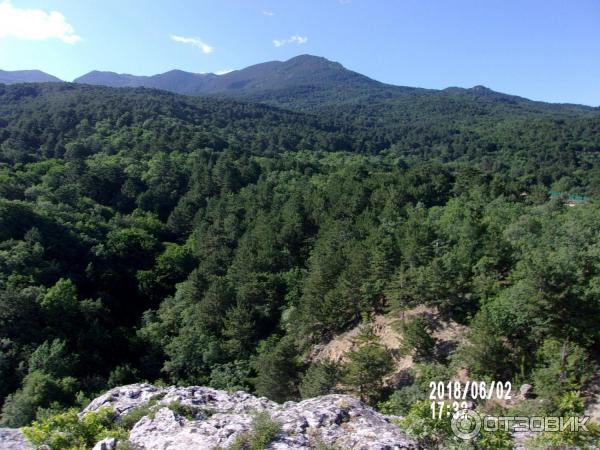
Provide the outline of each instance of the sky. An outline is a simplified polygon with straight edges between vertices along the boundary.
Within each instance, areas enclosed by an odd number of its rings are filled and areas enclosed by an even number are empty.
[[[301,53],[323,56],[377,80],[398,85],[441,89],[451,86],[468,87],[484,85],[498,91],[543,101],[578,103],[600,107],[600,0],[168,0],[0,0],[0,70],[39,69],[69,81],[92,70],[105,70],[147,76],[173,69],[220,73],[271,60],[286,60]]]

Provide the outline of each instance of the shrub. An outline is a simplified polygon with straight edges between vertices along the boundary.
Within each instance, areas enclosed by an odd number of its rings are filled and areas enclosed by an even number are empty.
[[[118,424],[122,427],[127,430],[131,430],[137,422],[145,416],[154,417],[156,403],[152,401],[138,405],[130,411],[125,415],[121,416],[118,420]]]
[[[57,379],[50,375],[38,371],[34,371],[27,375],[24,380],[22,388],[7,397],[2,410],[2,424],[9,427],[17,427],[25,425],[31,422],[36,416],[36,411],[40,408],[47,408],[56,402],[64,404],[72,401],[75,395],[77,382],[74,378],[68,377]]]
[[[96,412],[88,413],[80,419],[77,415],[77,409],[71,409],[65,412],[47,417],[39,421],[35,421],[28,427],[24,427],[22,430],[27,439],[36,447],[46,446],[51,450],[74,450],[90,448],[100,440],[111,437],[123,440],[127,439],[127,431],[113,422],[114,411],[108,408],[102,408]]]
[[[449,419],[444,418],[440,419],[432,417],[431,404],[429,400],[422,400],[413,404],[405,418],[400,421],[402,428],[410,435],[416,438],[424,448],[438,448],[451,434],[451,424]]]
[[[226,390],[230,392],[241,391],[251,391],[248,381],[250,378],[250,368],[247,361],[235,361],[227,363],[215,365],[211,371],[209,385],[216,389]]]
[[[168,408],[176,414],[189,420],[193,419],[197,416],[200,411],[200,409],[192,406],[183,404],[179,401],[174,401],[167,405]]]
[[[240,434],[231,447],[230,450],[264,450],[275,438],[281,429],[281,425],[279,422],[272,420],[269,414],[265,412],[263,412],[256,415],[253,420],[251,432]]]
[[[397,390],[391,395],[387,401],[381,402],[379,403],[378,408],[382,413],[389,415],[398,415],[403,416],[408,413],[412,405],[420,399],[424,398],[423,392],[418,384],[415,383]]]

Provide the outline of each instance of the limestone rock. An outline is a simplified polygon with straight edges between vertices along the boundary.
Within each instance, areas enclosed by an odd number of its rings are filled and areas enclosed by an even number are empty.
[[[92,450],[115,450],[117,447],[117,440],[114,438],[107,438],[102,440],[95,444],[95,445]]]
[[[0,428],[0,450],[33,450],[33,446],[28,443],[24,436],[19,429]]]
[[[160,388],[145,384],[136,384],[113,389],[91,402],[82,414],[107,406],[113,408],[118,416],[125,415],[140,405],[152,404],[152,413],[141,418],[134,426],[129,435],[129,442],[133,447],[146,450],[181,449],[211,450],[217,447],[228,449],[241,433],[252,432],[253,417],[258,413],[265,412],[282,425],[280,431],[268,449],[309,449],[319,445],[333,446],[344,449],[371,450],[417,449],[418,445],[387,417],[375,411],[352,396],[342,395],[329,395],[298,402],[288,402],[281,405],[264,398],[258,398],[243,392],[230,393],[203,387],[172,387]]]
[[[525,399],[530,397],[532,393],[532,389],[533,389],[532,385],[528,384],[524,384],[520,386],[519,391],[519,395],[523,398]]]

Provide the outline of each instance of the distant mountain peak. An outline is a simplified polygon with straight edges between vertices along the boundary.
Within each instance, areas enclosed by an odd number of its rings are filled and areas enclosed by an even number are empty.
[[[426,89],[396,86],[380,82],[346,68],[341,64],[323,57],[309,54],[301,54],[284,61],[271,61],[257,64],[222,74],[204,73],[194,73],[176,69],[152,76],[139,76],[109,72],[93,71],[75,80],[75,82],[116,87],[145,87],[159,89],[186,95],[204,95],[235,98],[239,100],[257,102],[290,109],[305,111],[312,111],[321,107],[333,108],[345,103],[356,105],[360,103],[369,107],[384,102],[407,100],[408,96],[422,95],[457,96],[463,97],[478,104],[501,104],[513,107],[542,108],[544,106],[520,97],[497,92],[484,85],[477,85],[470,88],[450,87],[442,90]]]
[[[342,88],[348,84],[370,86],[380,83],[360,74],[346,69],[339,63],[330,61],[324,57],[302,54],[285,61],[274,61],[262,63],[219,75],[193,73],[175,69],[164,73],[151,76],[140,76],[94,71],[76,79],[75,82],[116,87],[151,87],[189,95],[214,94],[240,96],[245,97],[268,91],[279,90],[284,91],[301,87],[318,87],[322,89]]]
[[[63,80],[39,70],[28,70],[8,71],[0,70],[0,83],[7,84],[23,83],[42,82],[60,82]]]
[[[317,64],[334,65],[343,68],[342,64],[338,62],[332,61],[324,57],[320,56],[313,55],[307,54],[303,54],[291,58],[283,62],[285,63],[302,63]]]

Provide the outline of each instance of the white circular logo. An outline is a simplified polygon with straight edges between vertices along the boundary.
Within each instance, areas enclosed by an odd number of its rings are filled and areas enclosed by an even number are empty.
[[[481,419],[478,413],[472,410],[463,409],[456,412],[453,416],[451,423],[451,427],[454,434],[461,439],[466,440],[470,440],[479,434],[481,427]]]

